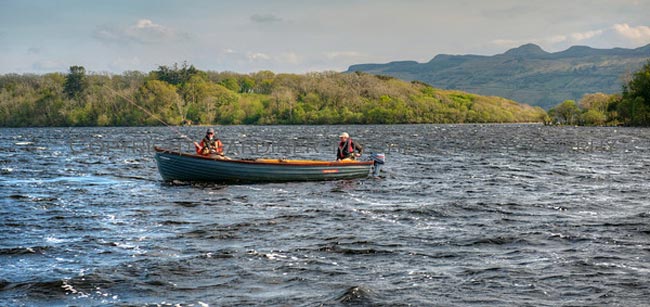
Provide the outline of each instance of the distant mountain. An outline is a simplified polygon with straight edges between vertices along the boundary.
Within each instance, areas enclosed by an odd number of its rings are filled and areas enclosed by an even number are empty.
[[[574,46],[564,51],[552,53],[547,52],[535,44],[526,44],[493,56],[439,54],[426,64],[413,61],[403,61],[384,64],[362,64],[349,66],[348,72],[360,71],[374,74],[391,76],[409,81],[418,80],[439,88],[461,90],[482,95],[499,96],[547,109],[567,99],[579,100],[584,94],[597,92],[612,93],[620,92],[624,78],[642,67],[650,57],[650,44],[636,49],[596,49],[585,46]]]

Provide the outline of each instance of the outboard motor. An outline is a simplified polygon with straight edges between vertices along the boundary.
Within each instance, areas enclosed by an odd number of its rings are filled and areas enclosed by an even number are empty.
[[[373,173],[373,177],[378,177],[381,169],[381,165],[385,164],[385,155],[382,153],[371,153],[370,155],[370,159],[374,162]]]

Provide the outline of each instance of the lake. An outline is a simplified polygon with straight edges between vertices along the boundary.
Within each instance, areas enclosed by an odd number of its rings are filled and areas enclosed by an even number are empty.
[[[0,306],[244,306],[253,305],[276,306],[478,306],[647,305],[650,286],[650,128],[550,127],[531,124],[504,125],[287,126],[241,126],[215,127],[231,158],[280,157],[334,160],[338,134],[345,130],[369,152],[385,152],[387,161],[381,177],[341,181],[231,185],[162,182],[153,159],[153,145],[192,152],[190,139],[201,140],[207,127],[55,128],[0,129]]]

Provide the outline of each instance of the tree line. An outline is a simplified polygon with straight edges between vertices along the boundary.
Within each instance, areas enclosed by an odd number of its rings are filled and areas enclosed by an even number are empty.
[[[192,124],[197,125],[220,124],[226,125],[249,124],[406,124],[429,123],[488,123],[541,122],[547,114],[541,108],[524,105],[499,97],[488,97],[457,91],[437,89],[420,82],[406,82],[395,78],[361,73],[322,72],[302,74],[278,74],[268,71],[245,74],[226,72],[202,71],[186,63],[160,67],[148,73],[129,71],[119,74],[88,73],[83,66],[72,66],[68,73],[30,74],[0,74],[0,126],[9,127],[38,126],[129,126],[170,124],[175,125]]]
[[[650,59],[639,71],[633,74],[628,82],[624,84],[621,93],[613,94],[598,93],[585,95],[577,103],[573,100],[567,100],[557,105],[549,110],[547,119],[548,123],[571,125],[610,126],[617,126],[621,125],[630,126],[650,126]]]

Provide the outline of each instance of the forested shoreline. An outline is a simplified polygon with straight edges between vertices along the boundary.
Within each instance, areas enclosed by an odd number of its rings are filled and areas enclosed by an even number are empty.
[[[566,100],[546,112],[540,108],[518,103],[499,97],[477,95],[459,91],[438,89],[419,81],[407,82],[391,77],[358,72],[354,73],[325,72],[302,74],[278,74],[268,71],[245,74],[230,72],[201,71],[186,63],[160,67],[152,72],[127,71],[121,74],[87,73],[84,67],[73,65],[68,73],[30,74],[0,74],[0,127],[93,126],[207,125],[214,124],[228,125],[319,124],[411,124],[434,123],[498,123],[543,122],[547,124],[609,126],[650,126],[650,60],[640,70],[634,73],[623,87],[621,93],[611,94],[597,93],[584,95],[580,101]]]
[[[629,81],[624,84],[621,93],[613,94],[597,93],[584,95],[580,101],[567,100],[557,105],[549,110],[549,118],[552,123],[566,125],[607,126],[650,126],[650,59],[639,71],[632,74]]]
[[[30,74],[0,74],[0,127],[50,126],[131,126],[168,124],[172,125],[245,124],[257,125],[284,124],[407,124],[430,123],[495,123],[542,122],[547,114],[543,109],[521,104],[499,97],[487,97],[458,91],[437,89],[421,82],[406,82],[395,78],[361,73],[324,72],[303,74],[278,74],[268,71],[245,74],[226,72],[201,71],[185,62],[181,65],[159,66],[157,70],[146,73],[131,71],[120,74],[87,73],[84,67],[73,65],[68,73]]]

